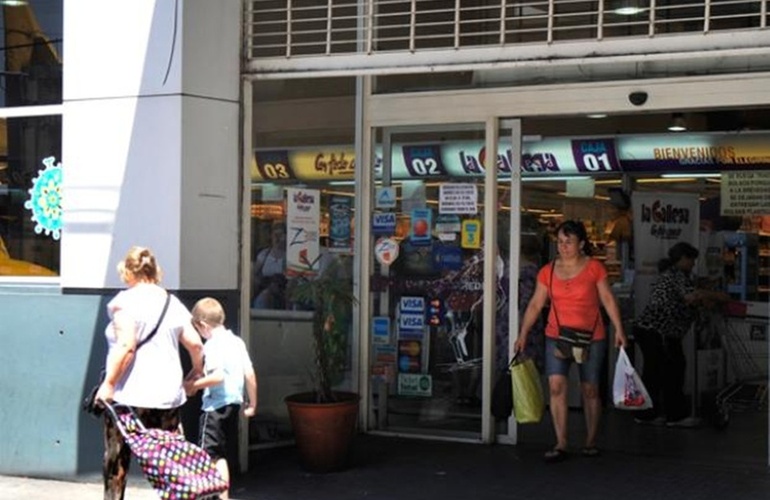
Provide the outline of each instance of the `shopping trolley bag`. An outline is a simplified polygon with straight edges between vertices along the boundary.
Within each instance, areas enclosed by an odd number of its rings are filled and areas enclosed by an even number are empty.
[[[228,482],[223,479],[206,451],[185,439],[181,434],[160,429],[147,429],[130,406],[100,402],[104,406],[125,440],[148,480],[162,499],[171,500],[196,500],[214,498],[229,488]]]

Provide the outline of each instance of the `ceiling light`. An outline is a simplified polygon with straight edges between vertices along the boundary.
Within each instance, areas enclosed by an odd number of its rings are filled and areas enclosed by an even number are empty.
[[[627,0],[615,2],[615,7],[613,10],[614,14],[628,16],[640,14],[645,10],[642,6],[642,2],[638,0]]]
[[[688,173],[678,173],[662,174],[661,177],[671,179],[696,178],[720,178],[722,174],[718,173],[709,172],[711,173],[704,172],[700,173],[693,172]]]
[[[541,175],[543,176],[522,177],[522,182],[533,182],[556,181],[581,180],[590,179],[590,176],[580,175]]]
[[[588,117],[586,118],[595,119],[602,119],[607,117],[608,115],[605,113],[592,113],[592,114],[585,115]]]
[[[636,179],[636,184],[647,184],[670,183],[681,183],[694,182],[698,179],[692,176],[686,177],[668,177],[664,178],[660,177],[656,178],[646,178]]]
[[[668,130],[672,132],[681,132],[687,130],[687,124],[683,114],[681,113],[673,113],[671,122],[668,127]]]
[[[0,5],[13,7],[16,6],[23,6],[28,5],[28,1],[26,0],[0,0]]]

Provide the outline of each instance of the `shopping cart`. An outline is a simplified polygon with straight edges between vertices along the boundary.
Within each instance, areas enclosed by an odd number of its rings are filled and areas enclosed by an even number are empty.
[[[720,318],[718,330],[721,334],[721,344],[726,356],[727,379],[729,383],[716,394],[714,424],[719,428],[725,427],[729,422],[731,411],[757,411],[766,407],[768,392],[768,356],[766,334],[767,324],[729,321],[725,315],[710,314],[713,322],[715,318]]]

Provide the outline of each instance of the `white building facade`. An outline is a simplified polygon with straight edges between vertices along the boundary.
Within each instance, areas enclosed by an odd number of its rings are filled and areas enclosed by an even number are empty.
[[[770,93],[770,41],[768,1],[647,1],[621,6],[607,0],[436,2],[360,0],[318,2],[142,0],[127,6],[89,0],[3,6],[6,31],[15,22],[50,52],[35,64],[6,60],[6,72],[24,74],[59,75],[59,97],[7,101],[0,112],[7,123],[6,175],[0,175],[5,263],[0,276],[1,393],[6,403],[0,432],[0,473],[67,476],[100,469],[100,425],[80,411],[80,402],[104,362],[105,303],[121,286],[114,267],[132,244],[151,246],[164,270],[163,284],[190,304],[205,294],[223,301],[230,325],[247,339],[260,377],[260,416],[241,430],[240,467],[247,468],[247,451],[291,439],[282,399],[286,394],[311,387],[307,376],[309,311],[287,301],[259,308],[254,283],[259,251],[269,245],[267,227],[287,221],[291,205],[286,189],[309,189],[321,194],[317,252],[344,257],[358,302],[352,314],[344,385],[362,394],[360,431],[510,445],[533,437],[521,433],[514,420],[496,421],[489,408],[497,358],[505,358],[518,329],[519,275],[525,233],[537,236],[541,264],[551,257],[547,240],[553,221],[579,217],[602,245],[604,263],[618,272],[616,292],[632,305],[633,238],[612,233],[626,208],[608,204],[610,186],[630,196],[665,173],[716,174],[770,169]],[[746,286],[736,296],[750,311],[736,328],[767,327],[767,284],[761,281],[764,206],[739,211],[735,202],[711,218],[743,215],[738,232],[758,234],[756,284],[729,278]],[[51,155],[61,162],[60,220],[33,220],[25,198]],[[719,153],[687,163],[670,151],[699,147],[744,149],[747,169],[729,165]],[[713,376],[693,370],[689,384],[693,396],[748,377],[729,367]],[[682,190],[660,182],[651,192],[718,198],[713,186],[696,181]],[[691,367],[707,367],[712,352],[693,340]],[[673,117],[688,119],[690,130],[674,137],[664,128]],[[579,165],[573,148],[597,147],[595,158]],[[456,205],[442,191],[460,184],[468,197]],[[401,255],[389,262],[379,244],[393,244]],[[434,236],[421,240],[416,220],[426,221]],[[412,329],[401,320],[416,312],[425,322]],[[751,339],[757,352],[766,346],[767,334]],[[632,148],[655,143],[648,158]],[[392,205],[379,197],[393,192],[398,200]],[[186,410],[193,427],[197,407]],[[509,272],[498,272],[498,254]]]

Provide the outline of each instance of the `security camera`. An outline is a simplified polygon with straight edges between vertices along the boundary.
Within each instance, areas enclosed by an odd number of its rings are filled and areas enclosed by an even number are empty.
[[[640,106],[646,103],[648,96],[647,92],[641,91],[636,91],[630,93],[628,97],[630,103],[636,106]]]

